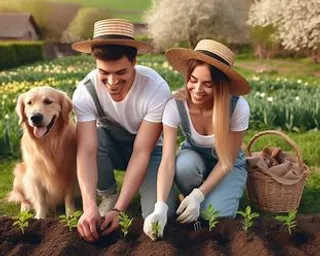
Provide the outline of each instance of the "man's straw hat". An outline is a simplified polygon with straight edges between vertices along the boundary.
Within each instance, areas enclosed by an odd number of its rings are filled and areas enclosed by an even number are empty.
[[[150,48],[150,46],[144,42],[136,41],[134,38],[134,25],[130,22],[126,20],[120,19],[104,19],[106,20],[101,20],[94,23],[94,30],[93,39],[84,41],[77,42],[72,44],[72,48],[77,51],[84,53],[91,53],[91,47],[95,45],[118,45],[129,46],[137,49],[139,54],[147,52]]]
[[[231,82],[230,91],[232,95],[244,95],[250,92],[251,88],[247,80],[236,71],[232,68],[234,61],[235,55],[229,48],[222,44],[213,40],[204,39],[199,41],[194,50],[190,49],[182,48],[173,48],[168,50],[165,54],[167,60],[172,67],[176,70],[186,75],[189,60],[199,60],[204,62],[215,67],[224,73],[228,77]]]

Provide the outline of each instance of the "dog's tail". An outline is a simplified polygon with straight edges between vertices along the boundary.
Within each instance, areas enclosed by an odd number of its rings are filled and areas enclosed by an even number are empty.
[[[10,202],[25,204],[30,204],[25,195],[23,189],[23,185],[22,181],[24,174],[26,170],[25,165],[24,163],[20,163],[16,165],[14,172],[14,176],[13,188],[11,192],[7,195],[6,199],[9,203]]]

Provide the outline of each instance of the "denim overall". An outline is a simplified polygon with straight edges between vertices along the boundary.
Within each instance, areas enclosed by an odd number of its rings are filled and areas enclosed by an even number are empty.
[[[117,186],[114,174],[114,169],[121,170],[126,170],[128,164],[131,156],[136,135],[129,132],[118,123],[106,114],[100,104],[94,85],[90,79],[84,82],[84,83],[94,102],[98,114],[97,121],[97,137],[98,141],[97,158],[98,179],[97,190],[98,195],[102,196],[106,196],[114,194],[117,192]],[[147,172],[143,182],[139,190],[140,196],[141,209],[143,218],[147,217],[154,209],[154,205],[157,199],[157,174],[162,155],[162,146],[155,146],[155,147],[150,158]],[[167,202],[169,207],[168,216],[174,215],[175,197],[173,189],[171,189]]]
[[[218,163],[218,157],[215,148],[204,148],[197,146],[191,137],[190,125],[188,116],[183,101],[176,100],[177,106],[181,120],[181,128],[186,139],[182,144],[181,149],[176,158],[175,183],[184,196],[188,195],[194,188],[198,188],[209,175],[213,168]],[[243,193],[246,184],[247,174],[245,158],[242,150],[240,149],[237,157],[234,166],[211,192],[207,194],[201,205],[201,210],[205,210],[209,207],[210,203],[216,211],[219,211],[219,216],[222,217],[230,216],[235,217],[239,205],[239,201]],[[234,96],[231,99],[231,116],[233,112],[239,98],[240,97]]]

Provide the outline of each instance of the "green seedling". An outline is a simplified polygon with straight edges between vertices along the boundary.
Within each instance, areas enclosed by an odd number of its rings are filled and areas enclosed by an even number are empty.
[[[120,212],[119,215],[119,224],[121,228],[122,234],[123,232],[123,237],[125,238],[127,236],[128,232],[133,220],[133,218],[129,218],[129,216],[124,212]]]
[[[27,211],[21,211],[18,216],[13,217],[14,220],[16,220],[13,224],[13,226],[18,226],[23,234],[24,234],[25,228],[27,228],[29,225],[29,220],[34,216],[31,212]]]
[[[296,227],[296,218],[297,210],[292,210],[290,211],[289,211],[288,215],[284,216],[280,216],[280,215],[275,217],[276,220],[280,221],[286,226],[288,231],[290,235],[292,234],[292,230]]]
[[[247,232],[249,228],[253,225],[253,220],[258,217],[259,217],[259,214],[255,212],[251,212],[251,207],[248,205],[245,210],[246,211],[237,211],[237,213],[244,217],[244,220],[242,222],[242,226],[243,230]]]
[[[211,231],[216,225],[219,221],[217,219],[219,215],[219,212],[214,210],[212,205],[210,204],[207,210],[200,211],[203,217],[203,218],[209,222],[209,231]]]
[[[158,221],[156,222],[152,222],[152,235],[156,240],[160,238],[159,232],[160,228],[161,227],[159,222]]]
[[[64,214],[59,216],[60,222],[63,223],[68,227],[71,232],[73,227],[74,228],[77,227],[78,221],[83,212],[79,210],[80,211],[75,211],[73,214],[69,215]]]

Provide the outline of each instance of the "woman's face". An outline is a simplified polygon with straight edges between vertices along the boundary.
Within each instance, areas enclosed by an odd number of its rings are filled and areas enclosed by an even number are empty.
[[[212,104],[213,92],[214,88],[213,87],[213,83],[210,72],[209,67],[207,64],[202,64],[204,65],[200,65],[196,66],[191,74],[189,79],[187,83],[187,89],[189,94],[192,101],[195,105],[199,105]]]

